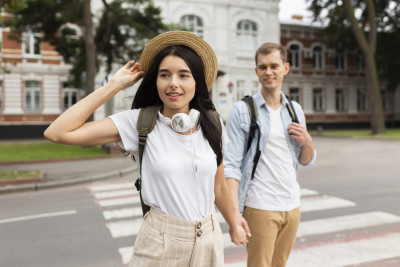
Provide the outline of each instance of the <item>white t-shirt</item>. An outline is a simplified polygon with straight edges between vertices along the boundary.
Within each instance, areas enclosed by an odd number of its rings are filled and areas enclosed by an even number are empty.
[[[160,211],[172,216],[189,220],[196,220],[204,217],[210,213],[214,205],[214,183],[217,166],[215,154],[202,132],[200,127],[190,135],[183,135],[176,132],[158,118],[153,130],[148,136],[143,156],[142,171],[142,195],[144,203]],[[138,133],[136,125],[140,110],[134,109],[115,114],[110,117],[116,126],[122,140],[122,147],[135,156],[139,167],[138,142]],[[227,139],[225,128],[221,120],[223,149],[226,147]]]
[[[291,153],[287,143],[284,131],[288,131],[283,126],[281,116],[281,106],[276,110],[271,109],[267,105],[270,116],[270,134],[267,144],[262,153],[254,175],[254,179],[250,185],[246,199],[245,205],[257,209],[277,211],[289,211],[300,206],[300,188],[298,183]]]

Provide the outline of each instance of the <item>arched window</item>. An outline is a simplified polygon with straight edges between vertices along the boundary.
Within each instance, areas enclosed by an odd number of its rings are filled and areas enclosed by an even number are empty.
[[[300,49],[299,45],[295,44],[293,44],[289,46],[289,62],[291,67],[296,69],[299,68],[300,68]]]
[[[193,15],[184,15],[180,20],[180,24],[186,28],[186,30],[187,30],[203,38],[204,36],[204,29],[202,20],[200,17]]]
[[[238,49],[240,50],[251,51],[255,51],[257,48],[257,26],[254,22],[247,20],[243,20],[238,23],[237,28],[237,35]]]

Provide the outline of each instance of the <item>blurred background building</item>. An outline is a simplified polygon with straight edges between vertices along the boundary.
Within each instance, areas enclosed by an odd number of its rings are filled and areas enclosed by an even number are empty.
[[[255,94],[260,88],[255,71],[254,53],[263,42],[279,42],[288,48],[291,67],[289,75],[285,78],[283,91],[293,99],[301,104],[305,112],[309,128],[368,127],[370,120],[370,109],[365,76],[363,56],[359,50],[341,50],[327,45],[319,33],[323,28],[306,20],[300,15],[284,20],[279,20],[279,0],[209,0],[205,1],[187,0],[154,0],[155,5],[160,7],[164,23],[182,26],[205,39],[213,48],[217,55],[219,66],[219,74],[211,92],[212,99],[222,118],[226,119],[232,105],[246,95]],[[50,44],[41,41],[40,33],[24,33],[21,42],[7,39],[8,30],[3,28],[0,32],[0,59],[4,65],[0,77],[0,138],[40,137],[47,126],[61,113],[85,95],[81,88],[72,88],[67,82],[69,68]],[[382,102],[387,123],[392,125],[400,122],[400,88],[392,89],[382,83],[381,88]],[[132,87],[119,93],[95,113],[95,119],[101,119],[113,113],[128,109],[131,103],[136,87]],[[100,87],[106,80],[107,74],[102,68],[96,78],[96,88]],[[13,70],[7,74],[6,68]]]

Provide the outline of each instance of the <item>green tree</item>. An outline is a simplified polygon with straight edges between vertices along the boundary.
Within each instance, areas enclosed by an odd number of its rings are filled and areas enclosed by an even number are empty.
[[[398,6],[394,12],[393,7],[397,6],[396,1],[388,0],[344,0],[340,1],[330,0],[307,0],[312,3],[309,8],[314,13],[314,20],[319,20],[327,25],[325,31],[331,42],[336,44],[339,47],[354,47],[354,43],[361,51],[365,61],[365,65],[366,77],[371,107],[371,134],[385,133],[385,124],[384,115],[382,107],[381,93],[377,67],[377,50],[378,36],[392,32],[398,25]],[[392,76],[388,74],[387,78]]]
[[[102,0],[104,7],[93,15],[90,8],[91,0],[31,0],[24,9],[13,12],[14,16],[4,21],[5,26],[10,27],[16,39],[23,32],[30,31],[43,33],[43,39],[53,45],[62,56],[65,62],[71,64],[72,84],[79,88],[86,86],[86,92],[91,93],[94,88],[94,75],[105,58],[107,71],[111,71],[112,63],[121,63],[138,56],[142,50],[144,42],[166,28],[160,17],[160,10],[154,6],[150,0],[116,0],[110,1]]]

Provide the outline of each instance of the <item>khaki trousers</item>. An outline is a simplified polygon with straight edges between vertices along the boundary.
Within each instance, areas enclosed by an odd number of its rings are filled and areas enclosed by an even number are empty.
[[[184,267],[219,267],[224,265],[222,232],[214,211],[210,214],[201,220],[195,221],[191,221],[173,217],[152,208],[145,216],[144,221],[141,226],[133,248],[133,253],[129,267],[136,267],[153,266],[166,267],[175,266]]]
[[[245,207],[243,215],[247,222],[252,235],[249,239],[249,243],[247,245],[247,254],[248,252],[247,263],[247,267],[283,267],[285,266],[295,239],[300,219],[300,207],[287,212],[273,211],[269,211]]]

